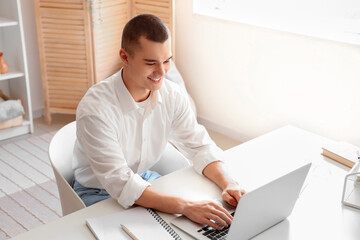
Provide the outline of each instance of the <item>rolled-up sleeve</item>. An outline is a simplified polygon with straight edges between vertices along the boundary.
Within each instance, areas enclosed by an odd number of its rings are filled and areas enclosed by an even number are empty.
[[[175,115],[172,125],[172,129],[170,134],[170,138],[174,143],[179,150],[188,158],[193,161],[193,166],[196,171],[200,174],[202,174],[205,167],[209,164],[215,161],[223,161],[223,152],[211,139],[206,130],[203,126],[198,124],[194,113],[191,109],[189,99],[185,96],[180,95],[177,99]]]
[[[113,198],[117,199],[118,203],[125,208],[132,206],[136,200],[140,197],[143,192],[150,184],[150,183],[142,179],[139,175],[134,173],[128,165],[125,158],[118,140],[118,138],[113,126],[108,122],[106,122],[96,116],[85,116],[77,120],[77,138],[85,153],[94,174],[101,184]]]

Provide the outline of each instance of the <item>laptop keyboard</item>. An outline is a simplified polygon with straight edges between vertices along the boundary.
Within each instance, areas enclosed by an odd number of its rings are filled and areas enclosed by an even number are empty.
[[[225,227],[221,230],[217,230],[209,226],[206,226],[198,230],[198,232],[210,239],[213,240],[224,240],[228,237],[227,236],[229,229],[230,226],[229,226],[225,228]],[[233,217],[235,212],[231,214]]]

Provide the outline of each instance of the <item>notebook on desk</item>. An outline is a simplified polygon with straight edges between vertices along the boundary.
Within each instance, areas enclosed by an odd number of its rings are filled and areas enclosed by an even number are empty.
[[[122,229],[121,225],[123,225],[135,235],[139,239],[149,239],[149,236],[156,236],[156,239],[169,240],[177,239],[177,240],[181,239],[173,229],[153,210],[140,207],[136,207],[131,209],[100,217],[86,219],[87,226],[98,240],[108,240],[131,239],[127,233]]]

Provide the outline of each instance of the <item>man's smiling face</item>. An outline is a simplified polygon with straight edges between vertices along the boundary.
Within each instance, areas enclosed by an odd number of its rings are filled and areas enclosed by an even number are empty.
[[[121,57],[124,58],[123,55],[126,54],[126,60],[122,59],[125,65],[123,76],[124,82],[130,93],[136,101],[142,101],[146,99],[151,91],[154,91],[160,89],[165,75],[170,67],[171,51],[169,39],[162,43],[156,42],[149,40],[144,37],[140,37],[139,42],[139,47],[136,48],[131,55],[127,53],[122,49],[120,53]]]

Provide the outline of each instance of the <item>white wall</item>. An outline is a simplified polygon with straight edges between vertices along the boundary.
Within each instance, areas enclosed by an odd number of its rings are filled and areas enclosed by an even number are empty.
[[[22,13],[24,33],[27,57],[28,69],[30,88],[31,102],[32,100],[33,118],[39,117],[43,114],[44,104],[42,86],[41,71],[39,54],[36,25],[34,8],[34,4],[33,0],[20,0]]]
[[[337,140],[345,140],[360,146],[360,47],[267,29],[192,14],[192,0],[176,1],[176,63],[184,78],[188,89],[197,104],[200,121],[240,140],[245,141],[287,124],[291,124]],[[33,1],[21,0],[23,13],[32,102],[32,106],[36,116],[43,110],[43,101],[41,77]]]
[[[336,42],[308,37],[197,15],[192,14],[192,0],[176,1],[176,63],[185,80],[188,90],[196,102],[200,121],[226,132],[240,140],[245,141],[282,126],[289,124],[338,140],[345,140],[360,146],[360,47]]]

